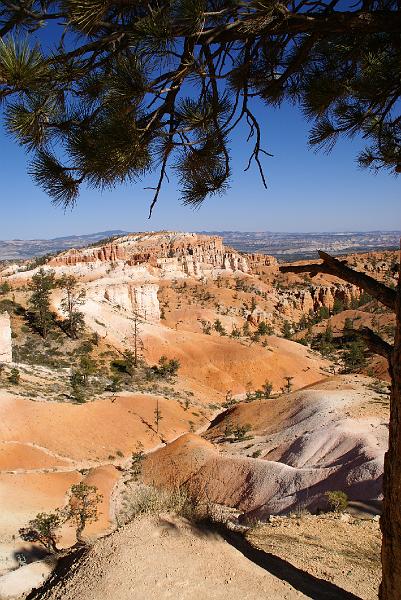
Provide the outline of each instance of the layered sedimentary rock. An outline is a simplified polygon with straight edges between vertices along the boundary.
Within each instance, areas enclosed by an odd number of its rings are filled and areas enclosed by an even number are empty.
[[[181,275],[200,277],[208,274],[212,271],[221,269],[226,270],[248,272],[247,260],[242,256],[231,249],[225,248],[221,238],[213,236],[201,235],[192,233],[166,232],[133,234],[118,238],[99,246],[77,250],[70,250],[55,257],[49,262],[50,266],[56,267],[81,265],[87,263],[123,263],[125,267],[134,267],[145,264],[160,270],[159,275],[163,277],[173,277]]]
[[[12,363],[12,344],[11,329],[10,318],[7,312],[3,313],[0,313],[0,363]]]
[[[344,307],[350,306],[353,299],[358,299],[361,293],[360,289],[350,284],[338,284],[329,286],[310,286],[307,288],[280,291],[280,298],[275,308],[282,313],[289,314],[293,310],[297,310],[307,314],[310,311],[316,311],[323,307],[332,310],[336,301],[341,302]]]
[[[257,272],[259,268],[263,268],[269,267],[269,268],[278,270],[278,262],[276,258],[272,256],[263,254],[255,253],[247,254],[246,256],[249,266],[253,272]]]
[[[99,300],[106,300],[115,306],[137,314],[147,321],[156,322],[160,320],[160,309],[157,294],[159,286],[154,284],[144,284],[140,285],[124,284],[117,284],[104,286],[100,285],[95,287],[95,297]],[[88,292],[91,296],[91,287]]]
[[[133,234],[115,239],[95,247],[65,251],[48,262],[48,266],[61,273],[67,270],[90,281],[87,286],[87,306],[82,310],[96,310],[93,301],[98,305],[104,303],[129,312],[136,312],[147,321],[156,322],[160,320],[160,309],[157,295],[158,287],[157,280],[189,277],[200,278],[215,277],[222,271],[233,273],[237,271],[248,272],[248,265],[246,259],[231,249],[225,248],[221,238],[191,233],[160,232]]]

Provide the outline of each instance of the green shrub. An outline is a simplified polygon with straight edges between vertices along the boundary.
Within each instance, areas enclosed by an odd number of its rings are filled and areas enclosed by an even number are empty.
[[[13,384],[14,385],[18,385],[20,382],[20,373],[18,369],[14,367],[13,367],[8,378],[9,382]]]
[[[282,328],[282,334],[284,338],[289,339],[291,338],[292,334],[292,327],[289,321],[287,320],[285,320],[283,325]]]
[[[258,326],[258,333],[261,335],[271,335],[272,333],[272,327],[268,325],[263,321],[261,321]]]
[[[232,429],[232,436],[234,437],[234,441],[244,441],[249,440],[253,438],[253,436],[247,434],[252,430],[252,426],[250,424],[246,424],[242,426],[238,425]]]
[[[148,514],[159,515],[165,513],[172,513],[182,516],[191,521],[196,522],[205,519],[207,515],[207,505],[201,502],[189,493],[185,486],[177,486],[169,490],[161,489],[151,486],[141,484],[136,487],[133,493],[127,494],[124,500],[124,514],[123,519],[127,522],[142,515]]]
[[[216,319],[213,325],[214,328],[216,332],[220,334],[221,336],[225,336],[226,335],[226,331],[221,322],[219,319]]]
[[[134,479],[136,481],[138,480],[142,473],[143,459],[144,461],[145,455],[143,450],[143,446],[141,442],[139,442],[136,447],[136,451],[132,453],[131,471]]]
[[[78,403],[84,403],[86,400],[86,381],[84,375],[78,371],[73,371],[70,376],[70,383],[71,395],[74,400]]]
[[[0,295],[4,295],[10,292],[11,290],[11,288],[8,282],[7,281],[1,284],[0,285]]]
[[[348,497],[346,493],[342,491],[326,491],[325,495],[327,502],[330,511],[338,513],[345,511],[348,505]]]
[[[180,363],[178,359],[172,359],[168,360],[166,356],[162,355],[158,361],[158,365],[154,365],[152,368],[153,373],[160,378],[169,379],[177,374],[178,370],[180,366]]]
[[[266,380],[264,384],[262,386],[263,394],[266,399],[269,399],[273,390],[273,383],[268,380]]]

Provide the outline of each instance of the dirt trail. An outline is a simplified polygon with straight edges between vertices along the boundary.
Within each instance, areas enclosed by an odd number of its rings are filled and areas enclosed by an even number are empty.
[[[30,594],[29,600],[109,600],[116,599],[116,589],[119,600],[165,600],[173,598],[180,600],[197,600],[201,598],[210,598],[214,600],[259,600],[264,597],[279,600],[296,600],[308,597],[285,581],[279,579],[244,556],[242,552],[226,541],[218,533],[196,527],[181,519],[166,515],[165,517],[136,520],[96,543],[81,560],[75,569],[68,569],[67,574],[59,580],[55,576],[41,591]]]

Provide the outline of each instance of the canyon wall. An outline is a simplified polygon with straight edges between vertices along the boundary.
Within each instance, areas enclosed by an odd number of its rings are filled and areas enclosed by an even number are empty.
[[[7,312],[3,313],[0,313],[0,363],[12,363],[12,344],[11,329],[10,318]]]
[[[360,298],[361,290],[350,284],[334,284],[325,286],[319,285],[314,286],[312,285],[306,288],[298,288],[286,290],[280,290],[279,295],[279,299],[275,307],[276,310],[284,314],[289,314],[294,310],[300,311],[306,315],[310,311],[317,311],[321,308],[324,307],[331,311],[336,301],[342,302],[345,307],[350,306],[352,300]]]
[[[99,290],[105,300],[109,301],[113,305],[124,309],[132,313],[136,313],[142,318],[147,321],[156,322],[160,321],[160,308],[157,293],[160,286],[153,284],[133,285],[127,284],[115,285],[110,285]]]
[[[172,278],[186,275],[196,277],[202,277],[217,269],[247,272],[248,266],[246,258],[224,246],[222,238],[192,233],[168,232],[132,234],[91,248],[85,248],[78,250],[73,249],[62,253],[51,259],[48,264],[52,267],[59,267],[101,263],[114,263],[123,264],[127,272],[132,267],[143,265],[160,270],[159,276],[166,278]]]
[[[131,316],[135,313],[143,320],[150,323],[158,323],[160,320],[160,309],[158,297],[158,291],[159,287],[157,284],[139,283],[122,281],[122,282],[98,279],[97,281],[89,283],[86,288],[86,293],[85,302],[82,307],[82,311],[86,316],[95,317],[100,315],[104,309],[115,309],[120,312],[125,313],[129,313],[125,316]]]

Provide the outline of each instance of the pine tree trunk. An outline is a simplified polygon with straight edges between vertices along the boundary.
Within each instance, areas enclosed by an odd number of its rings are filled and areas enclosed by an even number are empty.
[[[365,274],[352,269],[343,262],[322,251],[318,252],[323,263],[303,265],[287,265],[279,267],[282,273],[299,273],[308,272],[312,277],[318,273],[328,273],[363,289],[370,294],[377,300],[395,312],[396,318],[395,338],[393,347],[368,328],[357,330],[368,344],[372,351],[386,357],[389,361],[391,380],[389,437],[389,447],[385,456],[383,489],[384,501],[381,521],[382,539],[382,581],[379,593],[380,600],[401,600],[401,254],[397,291]]]
[[[390,407],[389,446],[385,458],[383,492],[384,496],[383,514],[381,519],[382,541],[382,582],[379,595],[380,600],[401,600],[401,269],[400,267],[396,304],[396,328],[393,355],[390,368],[392,383]]]

